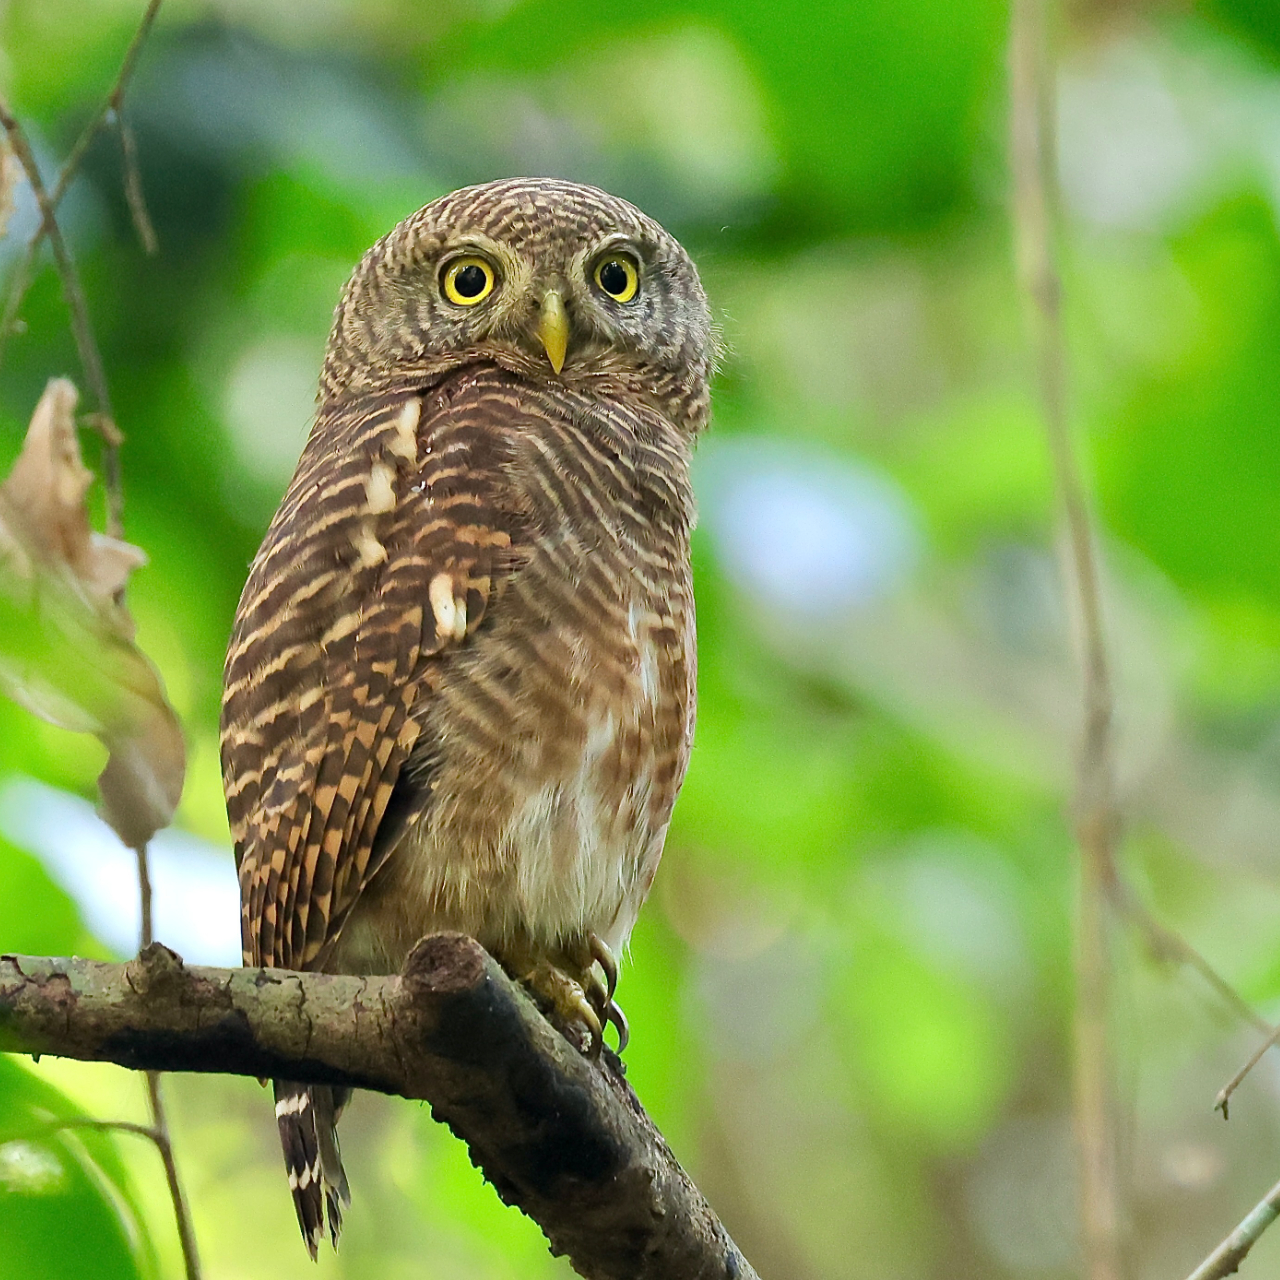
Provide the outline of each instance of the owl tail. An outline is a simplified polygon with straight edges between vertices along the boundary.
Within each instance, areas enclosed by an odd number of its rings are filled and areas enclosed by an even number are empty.
[[[312,1259],[316,1260],[327,1217],[331,1242],[336,1249],[342,1225],[342,1209],[350,1205],[350,1194],[339,1151],[336,1123],[350,1096],[350,1090],[325,1086],[310,1086],[284,1081],[274,1081],[275,1109],[288,1178],[302,1235]]]

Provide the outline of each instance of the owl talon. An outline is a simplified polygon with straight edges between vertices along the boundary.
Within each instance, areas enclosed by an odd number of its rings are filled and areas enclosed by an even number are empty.
[[[630,1034],[628,1022],[620,1006],[610,999],[605,1014],[605,1022],[607,1026],[610,1022],[616,1027],[618,1034],[617,1054],[622,1055],[629,1043]]]
[[[611,1002],[616,991],[618,979],[618,964],[613,952],[594,932],[588,935],[588,946],[592,957],[604,973],[606,981],[606,999]]]
[[[585,974],[581,985],[585,996],[603,1024],[606,1020],[607,1010],[612,998],[604,983],[593,972],[589,971]]]

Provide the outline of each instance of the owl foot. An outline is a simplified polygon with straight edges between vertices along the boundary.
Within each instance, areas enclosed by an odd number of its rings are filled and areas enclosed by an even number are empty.
[[[598,1057],[603,1044],[603,1033],[601,1020],[591,999],[582,985],[562,969],[548,961],[542,960],[522,976],[521,981],[533,994],[547,1004],[556,1020],[565,1026],[579,1024],[585,1026],[590,1036],[588,1055],[593,1058]]]
[[[579,981],[592,1005],[603,1028],[611,1023],[616,1027],[619,1039],[617,1052],[622,1053],[629,1041],[629,1028],[624,1014],[613,998],[618,983],[618,963],[612,951],[594,931],[578,942],[563,949],[564,968],[579,975]],[[604,979],[603,984],[597,974],[597,966]]]

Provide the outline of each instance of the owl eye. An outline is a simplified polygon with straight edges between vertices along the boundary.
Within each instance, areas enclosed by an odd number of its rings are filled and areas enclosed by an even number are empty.
[[[615,253],[604,257],[595,265],[594,276],[595,282],[602,291],[616,302],[624,303],[634,299],[638,289],[638,272],[636,262],[629,256]]]
[[[468,256],[454,260],[445,270],[442,286],[445,297],[454,304],[466,307],[472,306],[482,301],[492,292],[496,282],[495,272],[489,263],[477,256]]]

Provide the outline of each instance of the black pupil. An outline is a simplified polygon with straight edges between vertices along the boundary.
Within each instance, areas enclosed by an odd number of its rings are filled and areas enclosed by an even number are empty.
[[[487,283],[487,274],[483,268],[475,264],[468,264],[458,271],[454,279],[454,286],[457,293],[463,298],[474,298],[483,292]]]
[[[601,286],[608,294],[616,296],[623,294],[627,291],[630,282],[628,273],[622,263],[617,260],[610,260],[603,264],[600,270],[599,279]]]

